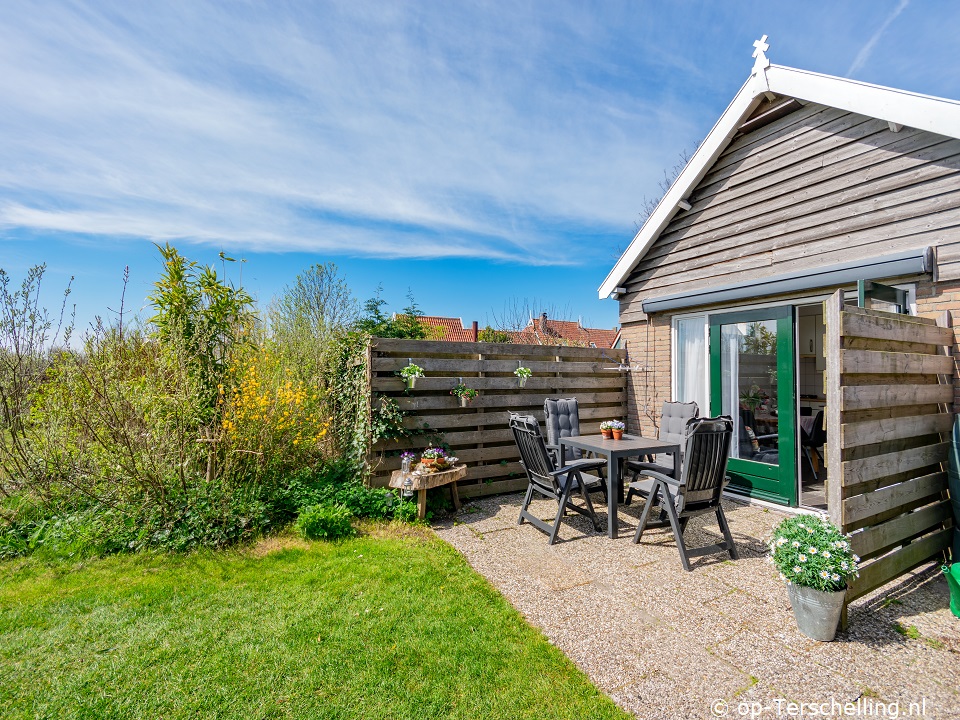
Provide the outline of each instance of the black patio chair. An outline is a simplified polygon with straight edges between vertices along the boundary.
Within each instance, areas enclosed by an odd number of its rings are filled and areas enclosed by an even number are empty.
[[[690,572],[689,558],[728,551],[731,559],[736,560],[738,556],[721,504],[721,494],[726,482],[726,470],[733,430],[733,420],[726,415],[715,418],[696,418],[688,421],[685,434],[685,449],[679,479],[651,470],[642,470],[639,475],[648,479],[632,482],[629,488],[647,499],[633,542],[638,543],[647,527],[662,527],[670,524],[684,569]],[[715,512],[725,542],[700,548],[688,549],[683,539],[683,534],[690,518]],[[653,505],[659,505],[667,517],[654,523],[648,523]]]
[[[699,409],[696,402],[665,402],[662,409],[658,433],[658,439],[675,443],[681,446],[681,455],[676,461],[676,466],[680,467],[682,460],[682,451],[687,421],[699,415]],[[625,466],[626,472],[633,473],[632,481],[636,481],[638,474],[645,470],[650,470],[673,477],[674,473],[674,461],[671,455],[661,454],[644,461],[626,461]],[[636,491],[629,489],[624,503],[629,506]]]
[[[548,535],[550,545],[555,543],[561,521],[567,510],[571,510],[589,518],[598,532],[602,531],[602,527],[596,515],[587,490],[588,486],[602,481],[597,477],[585,473],[587,466],[582,463],[561,466],[556,463],[553,455],[548,451],[537,420],[531,415],[522,415],[511,413],[509,423],[515,439],[528,480],[528,487],[517,524],[527,521]],[[558,508],[554,523],[550,525],[528,511],[534,492],[558,501]],[[584,501],[584,508],[572,502],[575,493]]]
[[[585,458],[580,448],[566,447],[564,457],[560,458],[561,438],[580,435],[580,424],[577,398],[546,398],[544,402],[545,427],[547,434],[547,449],[553,454],[555,462],[559,465],[580,465],[586,470],[604,479],[606,464],[602,459]],[[597,485],[591,485],[589,491],[602,491],[606,503],[608,485],[604,482]]]

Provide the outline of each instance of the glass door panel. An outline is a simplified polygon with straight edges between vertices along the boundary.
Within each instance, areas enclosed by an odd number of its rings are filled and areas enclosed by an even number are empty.
[[[760,498],[791,505],[796,504],[795,374],[793,312],[791,307],[786,307],[710,316],[712,414],[730,415],[734,422],[734,433],[728,470],[734,489]]]

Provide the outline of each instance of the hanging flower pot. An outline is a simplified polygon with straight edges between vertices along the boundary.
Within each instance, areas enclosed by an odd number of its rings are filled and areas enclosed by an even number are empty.
[[[461,407],[465,408],[469,406],[473,399],[478,396],[479,391],[467,387],[461,382],[450,391],[451,396],[452,395],[459,398]]]
[[[524,367],[521,365],[513,372],[518,379],[519,387],[524,387],[527,381],[532,374],[532,371],[528,368]]]
[[[406,383],[407,389],[411,389],[415,388],[417,378],[424,376],[424,372],[421,367],[411,362],[411,363],[401,369],[399,373],[401,377]]]
[[[461,396],[460,399],[460,403],[461,407],[465,408],[469,406],[470,405],[471,399],[465,396]]]

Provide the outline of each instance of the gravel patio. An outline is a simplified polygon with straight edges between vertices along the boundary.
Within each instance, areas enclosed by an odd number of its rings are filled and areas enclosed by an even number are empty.
[[[729,500],[723,503],[741,558],[733,563],[725,554],[694,559],[694,572],[684,572],[669,530],[649,530],[639,545],[631,544],[642,503],[620,509],[620,539],[612,540],[594,531],[588,520],[574,515],[565,519],[557,545],[548,546],[546,536],[527,524],[517,526],[522,494],[471,500],[455,516],[435,525],[437,534],[459,550],[530,622],[537,626],[620,706],[641,718],[762,717],[812,717],[826,710],[833,716],[894,716],[887,703],[899,703],[900,717],[906,717],[909,703],[925,702],[923,718],[960,718],[960,620],[950,614],[948,589],[937,566],[928,564],[850,605],[850,628],[831,643],[816,643],[798,633],[786,592],[766,557],[765,542],[782,513]],[[691,545],[715,543],[720,534],[714,518],[692,519],[686,533]],[[790,711],[789,703],[829,703],[854,703],[845,715],[841,705]],[[557,505],[545,501],[535,506],[539,517],[551,518]]]

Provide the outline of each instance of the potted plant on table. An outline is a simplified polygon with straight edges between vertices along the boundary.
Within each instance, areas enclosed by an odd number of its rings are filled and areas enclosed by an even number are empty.
[[[421,454],[420,464],[428,469],[441,469],[445,467],[449,461],[447,453],[443,448],[436,447],[426,448]]]
[[[600,425],[600,430],[603,437],[607,439],[612,439],[612,421],[603,421]]]
[[[834,639],[844,604],[848,578],[859,576],[858,564],[860,559],[852,550],[849,537],[842,534],[834,524],[825,518],[814,516],[794,516],[781,521],[774,530],[770,546],[772,562],[779,571],[781,579],[787,583],[787,589],[798,627],[803,634],[817,641],[830,641]]]
[[[625,429],[625,424],[621,421],[617,420],[613,420],[608,422],[612,435],[613,440],[621,440]]]
[[[514,375],[518,378],[519,384],[520,387],[524,387],[527,381],[532,375],[532,370],[528,368],[521,365],[514,371]]]
[[[450,392],[450,394],[459,398],[460,399],[461,407],[467,407],[473,399],[479,395],[479,391],[469,388],[461,382],[456,385]]]
[[[417,378],[425,376],[423,368],[415,364],[411,363],[400,370],[399,374],[405,381],[409,390],[415,387]]]

